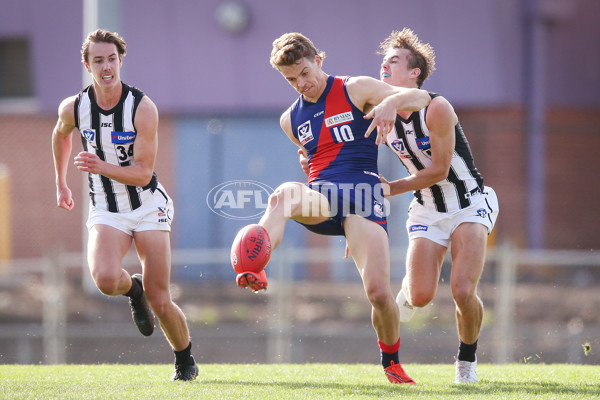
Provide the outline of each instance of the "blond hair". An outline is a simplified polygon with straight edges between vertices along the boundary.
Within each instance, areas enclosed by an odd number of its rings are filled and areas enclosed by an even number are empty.
[[[433,48],[430,44],[421,42],[416,34],[410,28],[405,28],[401,31],[393,31],[380,45],[380,50],[377,54],[385,55],[388,50],[398,48],[409,50],[410,54],[408,58],[408,64],[409,68],[419,68],[421,72],[416,83],[420,89],[423,83],[435,70],[435,53]]]

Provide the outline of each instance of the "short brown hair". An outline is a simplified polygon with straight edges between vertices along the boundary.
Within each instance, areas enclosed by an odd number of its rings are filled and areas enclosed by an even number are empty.
[[[122,56],[126,55],[126,43],[122,37],[118,33],[109,31],[102,29],[97,29],[89,34],[85,40],[82,45],[81,51],[82,57],[82,62],[88,63],[89,44],[93,42],[97,43],[101,42],[112,43],[116,45],[117,49],[119,55]]]
[[[318,50],[314,45],[312,41],[301,33],[294,32],[284,34],[274,41],[270,61],[271,65],[275,68],[292,65],[302,58],[314,58],[314,56],[319,55],[323,60],[325,57],[325,52]]]
[[[405,28],[401,31],[393,31],[380,45],[380,50],[378,54],[385,54],[389,49],[396,48],[406,49],[410,51],[408,62],[410,68],[418,68],[422,71],[417,79],[417,85],[420,88],[425,80],[435,71],[435,53],[433,48],[430,44],[421,42],[416,34],[410,28]]]

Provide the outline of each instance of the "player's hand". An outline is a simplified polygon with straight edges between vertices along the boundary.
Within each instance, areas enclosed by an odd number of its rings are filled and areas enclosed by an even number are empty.
[[[384,196],[385,197],[387,197],[391,195],[391,189],[390,182],[381,174],[379,174],[379,178],[381,183]]]
[[[376,145],[387,142],[387,135],[394,127],[397,113],[395,108],[389,102],[384,101],[372,109],[369,113],[364,116],[365,119],[372,119],[372,121],[364,135],[365,138],[369,137],[372,131],[377,127]]]
[[[299,162],[302,169],[307,176],[309,176],[310,171],[308,163],[308,158],[307,158],[302,150],[303,149],[298,149],[299,158]]]
[[[84,151],[79,153],[74,158],[74,164],[79,170],[83,172],[87,172],[95,174],[101,174],[101,167],[103,162],[96,154]]]
[[[57,189],[57,206],[66,210],[70,211],[74,206],[74,202],[72,198],[72,194],[70,189],[68,187],[64,187],[66,188]]]

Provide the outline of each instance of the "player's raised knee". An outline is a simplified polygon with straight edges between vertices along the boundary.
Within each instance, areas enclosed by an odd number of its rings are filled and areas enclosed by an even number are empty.
[[[101,271],[97,271],[92,274],[93,279],[99,291],[106,295],[110,296],[115,295],[118,288],[119,282],[119,275],[114,274]]]
[[[416,307],[423,307],[430,303],[433,299],[435,295],[435,292],[432,293],[428,291],[422,290],[418,288],[410,291],[407,296],[407,300],[411,303],[410,304]]]
[[[305,186],[300,183],[294,182],[286,182],[276,188],[274,192],[269,196],[268,205],[268,210],[273,210],[277,208],[281,209],[285,217],[290,218],[296,216],[301,210],[303,200],[305,196],[303,194]]]

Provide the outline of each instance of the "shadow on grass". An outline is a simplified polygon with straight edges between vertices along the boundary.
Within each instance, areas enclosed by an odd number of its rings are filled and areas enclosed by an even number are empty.
[[[539,395],[541,399],[546,395],[554,395],[558,394],[567,395],[591,395],[600,396],[600,384],[594,384],[582,383],[574,384],[572,383],[564,384],[557,382],[525,382],[521,381],[515,382],[502,382],[494,381],[492,382],[484,380],[476,384],[453,384],[445,391],[439,391],[431,390],[432,393],[445,394],[472,394],[505,395],[516,394]]]
[[[492,396],[489,398],[498,398],[498,396],[538,395],[542,400],[546,396],[562,395],[569,396],[573,395],[600,398],[600,384],[590,384],[586,383],[574,384],[567,384],[543,382],[512,382],[482,381],[476,384],[445,384],[397,385],[386,382],[370,384],[327,383],[307,382],[272,381],[262,382],[247,380],[230,381],[218,379],[202,379],[201,383],[228,386],[236,386],[248,388],[252,387],[265,389],[299,391],[308,391],[314,394],[321,392],[328,393],[336,392],[341,395],[346,394],[356,394],[376,397],[390,394],[399,390],[403,391],[402,395],[405,396],[429,394],[433,397],[444,396],[458,396],[462,395],[469,396]]]
[[[203,383],[227,386],[251,387],[269,390],[270,387],[274,391],[280,390],[287,391],[294,391],[298,392],[303,391],[310,392],[313,396],[322,393],[332,394],[337,392],[340,395],[357,394],[379,398],[384,395],[392,393],[401,387],[415,387],[415,385],[394,385],[387,382],[383,382],[379,384],[359,384],[337,383],[298,382],[278,381],[261,382],[240,380],[236,381],[231,381],[216,379],[204,379]]]

